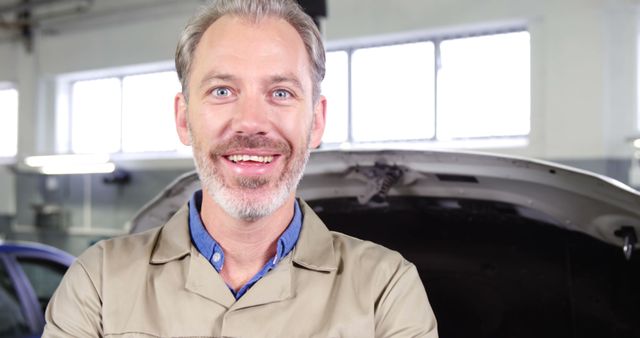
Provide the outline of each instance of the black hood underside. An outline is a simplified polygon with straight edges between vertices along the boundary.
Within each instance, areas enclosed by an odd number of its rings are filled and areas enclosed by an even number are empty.
[[[308,201],[330,229],[372,241],[398,251],[417,266],[438,320],[440,336],[444,338],[553,338],[601,338],[605,337],[640,338],[640,259],[637,255],[626,261],[621,249],[578,232],[561,229],[545,222],[544,217],[509,204],[474,200],[413,197],[389,197],[384,205],[372,206],[360,205],[355,197]]]

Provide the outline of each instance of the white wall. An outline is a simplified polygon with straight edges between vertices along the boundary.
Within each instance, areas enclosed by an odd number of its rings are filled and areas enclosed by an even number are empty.
[[[435,30],[451,31],[511,22],[522,22],[528,25],[531,34],[532,54],[532,129],[529,146],[523,149],[492,149],[501,152],[545,158],[576,158],[629,157],[631,153],[626,137],[637,134],[637,72],[638,2],[621,0],[434,0],[428,1],[406,0],[387,1],[379,0],[365,2],[336,0],[329,2],[330,17],[326,26],[328,40],[357,39],[361,37],[403,32],[428,33]]]
[[[15,192],[15,178],[12,172],[8,168],[0,166],[0,216],[5,215],[14,215],[16,212],[16,207],[15,196],[6,196],[11,195],[6,192]]]
[[[9,42],[0,43],[0,82],[5,81],[15,82],[17,79],[17,75],[15,71],[15,64],[17,63],[15,50],[17,45],[18,44]]]
[[[328,0],[329,18],[324,24],[329,45],[400,35],[413,36],[525,24],[531,33],[532,59],[532,128],[528,147],[489,150],[504,153],[550,159],[597,161],[615,158],[629,158],[632,150],[626,140],[628,136],[640,134],[637,129],[638,93],[638,0]],[[57,76],[70,73],[172,60],[178,36],[188,17],[202,1],[198,0],[153,0],[157,7],[122,11],[112,1],[96,0],[96,7],[103,6],[97,13],[75,22],[57,22],[35,36],[33,53],[27,53],[21,41],[0,41],[0,81],[16,82],[20,93],[19,138],[19,157],[53,152],[55,148],[55,86]],[[16,213],[16,206],[29,209],[26,196],[16,201],[19,180],[5,167],[0,166],[0,213]],[[98,216],[115,214],[107,205],[120,196],[115,193],[94,213]],[[126,209],[119,218],[126,219],[130,212]],[[152,185],[142,181],[139,190]],[[152,3],[146,0],[136,0],[138,4]]]
[[[514,154],[546,158],[591,158],[626,157],[631,153],[625,138],[636,134],[637,89],[638,1],[624,0],[371,0],[366,2],[354,0],[329,0],[329,18],[325,24],[328,41],[354,40],[398,33],[424,34],[517,22],[528,25],[532,43],[532,129],[529,146],[523,148],[494,150]],[[20,91],[20,155],[52,152],[55,136],[53,132],[55,106],[54,95],[56,75],[66,73],[171,60],[179,32],[199,1],[185,1],[156,10],[110,16],[55,26],[57,33],[43,33],[36,36],[33,54],[26,53],[20,42],[0,42],[0,81],[16,81]]]

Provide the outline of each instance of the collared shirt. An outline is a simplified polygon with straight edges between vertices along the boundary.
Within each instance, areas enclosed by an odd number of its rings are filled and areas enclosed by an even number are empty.
[[[80,255],[69,269],[47,307],[44,337],[218,337],[395,337],[437,338],[437,324],[416,268],[397,253],[375,244],[338,233],[330,232],[310,207],[298,199],[303,223],[295,249],[239,299],[235,298],[222,278],[192,243],[188,222],[189,212],[186,204],[163,226],[132,235],[103,240]]]
[[[202,190],[198,190],[193,195],[189,203],[189,227],[192,242],[198,250],[211,264],[219,274],[224,266],[224,253],[222,248],[208,232],[205,228],[200,215],[202,200]],[[302,224],[302,214],[298,203],[296,199],[294,207],[294,215],[290,223],[277,242],[276,255],[266,263],[264,267],[236,292],[233,288],[229,287],[237,300],[250,288],[263,277],[266,273],[274,268],[286,255],[290,253],[295,246],[298,240]]]

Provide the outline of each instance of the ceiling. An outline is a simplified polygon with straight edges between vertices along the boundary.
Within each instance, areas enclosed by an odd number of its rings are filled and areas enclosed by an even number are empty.
[[[147,17],[154,17],[161,13],[170,14],[183,10],[189,13],[205,0],[0,0],[0,40],[15,39],[23,38],[28,39],[36,32],[43,34],[55,34],[65,30],[83,28],[90,26],[133,20],[137,20]]]

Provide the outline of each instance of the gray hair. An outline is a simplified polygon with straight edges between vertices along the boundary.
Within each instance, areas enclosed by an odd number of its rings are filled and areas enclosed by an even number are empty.
[[[317,103],[320,93],[320,86],[325,74],[325,52],[320,32],[313,21],[294,0],[217,0],[209,3],[193,16],[183,31],[176,49],[175,64],[184,95],[188,100],[188,84],[194,52],[204,33],[215,21],[225,15],[231,15],[249,19],[253,22],[257,22],[263,18],[270,16],[283,19],[295,28],[305,45],[311,67],[311,76],[313,88],[313,101]]]

